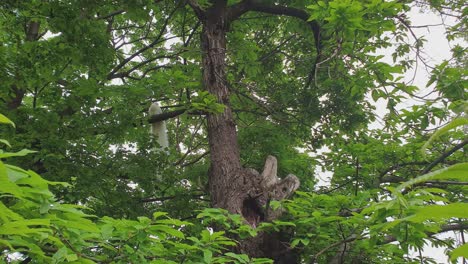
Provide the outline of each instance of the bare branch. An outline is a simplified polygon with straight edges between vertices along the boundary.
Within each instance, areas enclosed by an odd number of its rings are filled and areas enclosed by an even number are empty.
[[[442,233],[452,231],[463,230],[468,229],[468,223],[459,223],[457,224],[450,224],[442,225],[439,231],[437,232],[426,232],[427,236],[431,236]],[[389,235],[385,237],[385,239],[382,244],[385,244],[397,241],[397,238],[393,236]]]
[[[467,144],[468,144],[468,138],[466,139],[448,151],[444,153],[438,158],[426,167],[422,172],[422,174],[426,174],[427,173],[438,164],[444,161],[445,159],[446,158],[451,155],[456,151],[462,148]]]
[[[110,18],[117,15],[121,14],[125,12],[125,10],[121,9],[123,10],[117,10],[110,13],[106,15],[100,16],[99,16],[95,19],[105,19]]]
[[[352,242],[358,240],[366,239],[367,238],[364,233],[359,236],[354,234],[340,241],[334,243],[326,247],[313,256],[311,263],[315,263],[314,260],[319,256],[334,247],[344,244]],[[459,223],[453,224],[442,225],[438,232],[426,232],[427,236],[433,236],[442,233],[451,231],[464,230],[468,228],[468,223]],[[386,244],[397,241],[396,237],[390,235],[385,237],[385,239],[377,244],[381,245]],[[339,254],[348,253],[347,251],[341,251],[340,249]],[[334,261],[329,263],[335,263]]]
[[[445,25],[442,23],[438,23],[440,24],[434,24],[420,25],[416,25],[418,26],[412,25],[408,27],[412,28],[427,28],[432,27],[441,26]]]
[[[121,69],[128,63],[133,59],[138,56],[145,51],[150,49],[156,45],[164,41],[165,41],[165,39],[161,40],[162,36],[163,36],[169,22],[171,18],[172,18],[179,6],[176,6],[165,20],[157,36],[153,42],[148,45],[145,46],[134,53],[117,65],[108,75],[108,79],[110,78]]]
[[[450,185],[468,185],[468,182],[452,181],[427,181],[424,183],[429,184],[433,184]]]
[[[141,202],[145,203],[154,202],[160,202],[168,200],[170,200],[178,198],[186,198],[187,196],[191,198],[200,200],[204,201],[208,201],[210,200],[201,198],[207,194],[189,194],[187,195],[177,195],[161,197],[155,197],[143,198],[142,197]]]
[[[181,167],[186,167],[196,163],[197,162],[206,156],[211,152],[207,151],[205,152],[196,158],[192,160],[181,165]]]
[[[316,254],[313,257],[310,263],[317,263],[315,262],[318,257],[330,249],[345,243],[352,242],[359,238],[355,235],[354,234],[349,237],[345,239],[334,243],[328,246],[321,250]]]
[[[124,72],[115,73],[106,77],[109,79],[119,78],[126,77],[130,77],[130,74],[135,71],[148,64],[157,60],[164,59],[169,59],[174,58],[185,52],[186,52],[186,50],[182,50],[178,52],[173,54],[157,56],[152,58],[147,59],[138,63],[128,70]],[[168,65],[158,65],[154,67],[149,68],[152,70],[156,70],[162,68],[166,68],[171,67]],[[141,77],[143,77],[150,71],[144,71]],[[139,78],[135,77],[136,81],[142,78]]]
[[[412,162],[402,163],[390,166],[389,168],[384,171],[380,173],[379,177],[380,181],[380,183],[389,182],[401,182],[399,181],[393,181],[397,178],[392,177],[384,176],[388,173],[394,170],[398,169],[402,167],[416,165],[427,165],[428,163],[429,162],[421,161],[415,161],[417,162]],[[400,178],[401,180],[401,177],[397,177]]]

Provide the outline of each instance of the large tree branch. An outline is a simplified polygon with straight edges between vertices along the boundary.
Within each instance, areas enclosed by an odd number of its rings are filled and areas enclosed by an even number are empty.
[[[298,18],[302,20],[307,21],[309,17],[308,13],[301,9],[271,4],[262,3],[262,1],[254,0],[245,0],[241,2],[231,6],[228,13],[230,21],[232,21],[236,19],[245,13],[249,11],[254,11],[271,14],[278,15],[284,15]]]
[[[204,20],[206,17],[206,11],[200,6],[196,0],[187,0],[187,2],[193,10],[198,18],[200,19],[198,20]]]
[[[386,180],[386,177],[384,176],[388,175],[386,174],[394,170],[398,169],[402,167],[408,166],[419,165],[424,165],[428,164],[428,162],[422,161],[416,161],[414,162],[401,163],[397,164],[391,166],[382,172],[380,173],[379,178],[381,183],[386,182],[395,182],[390,180]]]
[[[150,116],[148,120],[149,123],[154,123],[164,121],[175,117],[187,112],[187,109],[181,109],[179,110],[175,110],[170,112],[166,112],[159,114]],[[202,111],[198,111],[194,110],[196,111],[191,111],[187,114],[196,115],[204,115],[208,113]]]
[[[182,114],[186,112],[188,110],[186,109],[179,109],[181,110],[177,110],[169,112],[163,112],[165,113],[150,116],[148,122],[150,123],[154,123],[163,121],[173,118]]]
[[[228,21],[231,22],[235,20],[248,11],[249,11],[249,5],[251,1],[252,0],[244,0],[240,2],[233,5],[229,7],[228,12]]]
[[[230,7],[228,11],[228,21],[233,21],[239,17],[243,14],[249,11],[253,11],[270,14],[277,15],[281,15],[293,17],[297,18],[304,21],[308,23],[313,32],[314,36],[316,49],[318,55],[320,48],[320,27],[317,21],[313,20],[308,22],[310,16],[307,12],[302,9],[297,8],[278,5],[264,3],[258,0],[245,0],[241,2]]]

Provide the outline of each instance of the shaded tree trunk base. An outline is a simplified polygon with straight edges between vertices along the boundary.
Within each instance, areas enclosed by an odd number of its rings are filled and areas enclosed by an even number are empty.
[[[277,162],[276,158],[272,156],[268,156],[262,174],[251,168],[241,169],[240,173],[230,187],[225,186],[226,190],[230,189],[229,193],[224,196],[223,204],[218,203],[217,207],[225,208],[231,213],[241,214],[245,218],[246,222],[254,228],[258,226],[262,222],[270,222],[280,217],[283,212],[281,209],[273,210],[269,205],[270,201],[275,200],[279,201],[290,197],[298,188],[300,184],[299,179],[295,176],[291,174],[283,179],[279,179],[277,175]],[[290,236],[285,232],[278,232],[272,233],[260,232],[257,236],[240,241],[237,251],[252,257],[264,257],[273,259],[277,263],[289,263],[293,264],[299,262],[298,254],[288,246]]]

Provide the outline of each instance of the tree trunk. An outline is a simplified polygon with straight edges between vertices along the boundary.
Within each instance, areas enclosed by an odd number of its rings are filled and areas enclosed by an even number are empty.
[[[226,24],[225,20],[226,10],[225,6],[217,5],[207,11],[207,17],[203,24],[202,39],[202,47],[203,81],[205,89],[217,98],[218,102],[226,106],[223,113],[219,114],[208,114],[208,132],[211,157],[210,178],[210,189],[213,206],[218,207],[226,208],[234,202],[232,198],[238,196],[234,188],[230,188],[228,193],[225,187],[228,185],[234,185],[231,187],[237,187],[237,179],[241,169],[236,129],[229,102],[229,92],[226,81],[225,65],[226,49]],[[235,204],[232,208],[236,208]]]
[[[230,94],[226,78],[226,34],[228,27],[226,1],[217,1],[209,9],[204,12],[203,19],[203,28],[201,37],[203,72],[203,82],[205,89],[217,98],[218,103],[225,105],[224,112],[219,114],[209,114],[207,118],[211,163],[209,174],[209,184],[212,206],[227,209],[230,213],[241,214],[251,226],[256,227],[261,221],[270,221],[278,217],[281,212],[265,209],[271,199],[279,200],[287,197],[299,187],[299,180],[291,174],[280,182],[276,175],[276,160],[273,156],[267,159],[262,175],[252,169],[246,169],[241,167],[236,127],[229,101]],[[274,259],[276,263],[298,263],[297,254],[284,245],[282,234],[271,234],[261,233],[256,237],[241,241],[237,250],[252,257],[266,257]]]

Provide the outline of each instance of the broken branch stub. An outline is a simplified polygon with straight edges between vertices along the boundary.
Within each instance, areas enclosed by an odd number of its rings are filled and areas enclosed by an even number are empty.
[[[290,174],[283,179],[278,178],[277,173],[277,159],[272,156],[268,156],[265,162],[264,168],[261,174],[250,168],[245,169],[246,174],[250,179],[251,184],[248,197],[246,199],[243,204],[242,213],[244,217],[252,226],[257,226],[259,222],[275,220],[282,214],[282,209],[274,210],[268,206],[271,200],[282,200],[290,197],[300,186],[300,180],[294,175]]]
[[[300,182],[298,178],[294,175],[290,174],[283,179],[278,178],[277,173],[277,159],[273,156],[268,156],[265,163],[263,171],[261,175],[261,186],[264,193],[268,193],[269,199],[281,200],[289,197],[300,187]]]
[[[261,185],[264,190],[266,190],[273,186],[277,183],[278,179],[277,174],[277,159],[273,156],[268,156],[265,162],[264,168],[262,173],[261,176]]]

